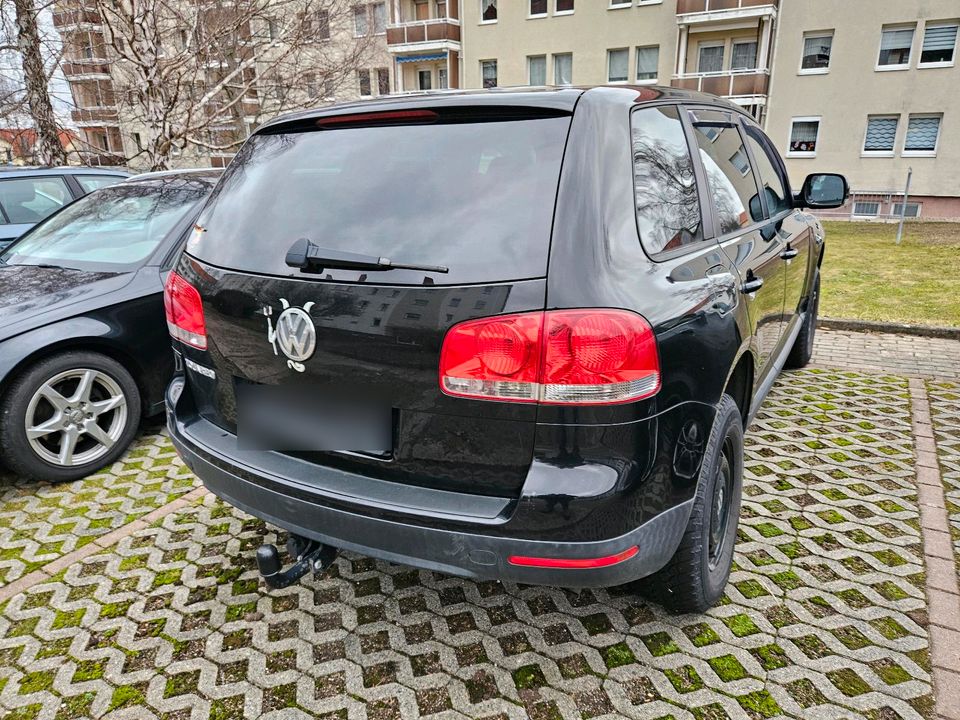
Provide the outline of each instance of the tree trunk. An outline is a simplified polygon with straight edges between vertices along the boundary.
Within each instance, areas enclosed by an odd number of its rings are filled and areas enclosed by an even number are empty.
[[[21,55],[27,102],[36,132],[36,141],[34,152],[40,163],[47,165],[66,165],[66,153],[60,140],[56,119],[51,103],[41,49],[41,45],[37,23],[37,13],[33,0],[13,0],[15,8],[19,50]]]

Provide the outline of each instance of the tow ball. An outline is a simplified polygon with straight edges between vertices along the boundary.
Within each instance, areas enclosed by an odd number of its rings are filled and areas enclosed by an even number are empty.
[[[259,573],[271,588],[282,589],[291,586],[312,570],[317,576],[330,566],[338,553],[338,549],[301,536],[290,535],[287,544],[287,550],[294,563],[287,569],[282,571],[282,563],[278,549],[273,544],[263,544],[257,549],[256,558]]]

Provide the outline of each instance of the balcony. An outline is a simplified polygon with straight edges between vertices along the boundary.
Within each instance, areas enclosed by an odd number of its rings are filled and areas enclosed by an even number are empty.
[[[681,25],[699,25],[703,24],[731,22],[754,18],[768,18],[776,16],[780,0],[677,0],[677,22]]]
[[[71,117],[76,123],[87,125],[94,123],[116,125],[118,116],[116,107],[103,106],[97,107],[78,109],[71,110]]]
[[[52,18],[54,26],[60,29],[67,27],[83,24],[101,25],[101,19],[99,13],[93,10],[78,9],[74,10],[66,10],[54,12]]]
[[[461,35],[459,20],[448,18],[433,19],[394,23],[387,26],[387,40],[388,50],[392,52],[405,52],[410,50],[431,49],[446,50],[450,49],[459,50]]]
[[[78,59],[66,60],[62,62],[61,67],[64,75],[68,80],[75,79],[81,79],[81,76],[98,76],[109,77],[110,71],[108,62],[104,59]]]
[[[690,73],[675,75],[670,83],[673,87],[709,93],[731,98],[746,97],[754,98],[767,95],[769,84],[769,71],[752,69],[709,73]]]

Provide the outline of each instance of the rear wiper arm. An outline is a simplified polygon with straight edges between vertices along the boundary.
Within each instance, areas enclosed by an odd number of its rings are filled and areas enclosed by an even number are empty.
[[[383,257],[322,248],[305,238],[300,238],[289,248],[285,259],[286,265],[297,268],[304,272],[317,273],[329,268],[356,270],[386,271],[396,269],[403,269],[448,274],[449,268],[442,266],[397,263]]]

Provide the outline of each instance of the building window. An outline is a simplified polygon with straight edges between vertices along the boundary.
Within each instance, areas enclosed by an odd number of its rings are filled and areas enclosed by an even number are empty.
[[[430,70],[419,70],[417,74],[418,78],[418,90],[432,90],[432,74]]]
[[[378,68],[376,71],[377,75],[378,93],[380,95],[386,95],[390,94],[391,89],[390,87],[389,68]]]
[[[909,27],[883,28],[880,51],[878,62],[878,68],[889,69],[901,69],[909,67],[911,50],[916,27]]]
[[[354,16],[355,36],[360,37],[368,35],[368,16],[366,6],[356,6],[353,8]]]
[[[632,0],[609,0],[609,9],[617,9],[631,7],[632,3]]]
[[[559,85],[571,85],[573,81],[572,71],[573,65],[573,57],[572,53],[554,54],[554,84]]]
[[[333,99],[335,92],[335,86],[333,80],[329,78],[324,78],[324,99]]]
[[[428,0],[414,0],[414,16],[416,20],[421,21],[429,20],[429,5]]]
[[[641,109],[634,112],[631,118],[631,126],[636,214],[641,243],[648,253],[654,254],[672,251],[703,240],[701,214],[693,162],[677,109],[668,106]]]
[[[481,10],[481,22],[486,23],[497,22],[497,0],[480,0]]]
[[[548,11],[548,0],[529,0],[529,17],[535,17],[546,16]]]
[[[485,60],[481,62],[482,88],[490,88],[497,87],[497,60]]]
[[[817,148],[820,122],[820,118],[794,118],[791,125],[791,131],[789,143],[788,154],[798,156],[814,156]]]
[[[375,34],[385,34],[386,30],[386,4],[383,2],[373,4],[372,8],[374,31]]]
[[[135,132],[131,134],[138,152],[143,152],[142,140],[141,136],[139,132]]]
[[[750,171],[751,167],[744,149],[742,146],[730,157],[730,162],[740,173],[744,178]]]
[[[941,116],[923,115],[913,115],[909,117],[903,155],[910,155],[930,156],[936,154],[941,122]]]
[[[317,97],[319,91],[319,87],[317,83],[317,77],[315,73],[306,73],[304,76],[304,84],[308,96],[311,100]]]
[[[801,72],[814,73],[823,73],[828,72],[832,48],[833,34],[832,33],[819,33],[804,36],[804,44],[801,65]]]
[[[449,85],[447,68],[443,67],[438,68],[438,85],[439,89],[448,89]]]
[[[752,41],[742,42],[738,41],[733,43],[731,59],[731,70],[741,70],[756,69],[757,63],[757,52],[758,46],[756,41]]]
[[[436,18],[441,19],[447,18],[447,4],[446,0],[436,0],[435,7],[436,13]]]
[[[867,128],[863,150],[864,153],[873,154],[892,155],[894,150],[899,118],[888,116],[874,116],[868,118]]]
[[[358,70],[358,76],[359,92],[361,96],[370,96],[372,93],[370,72],[367,70]]]
[[[658,77],[659,51],[659,46],[649,46],[636,48],[636,79],[641,82],[648,81],[656,81]]]
[[[628,48],[608,50],[608,82],[626,82],[628,78],[629,54]]]
[[[723,70],[724,54],[724,46],[721,44],[706,44],[700,43],[699,48],[698,72],[703,73],[721,72]]]
[[[932,66],[948,66],[953,65],[954,61],[959,25],[955,23],[928,23],[925,28],[923,43],[920,59],[919,67]]]
[[[574,0],[555,0],[555,7],[554,14],[566,14],[574,12]]]
[[[916,218],[920,216],[921,212],[921,203],[916,203],[906,202],[906,208],[905,217]],[[903,212],[903,202],[893,203],[892,210],[892,214],[895,216],[900,216]]]
[[[325,10],[320,10],[317,15],[318,22],[317,25],[317,38],[323,40],[330,39],[330,27],[329,12]]]
[[[853,214],[857,216],[874,217],[879,214],[880,206],[880,202],[854,202]]]
[[[546,85],[546,56],[531,56],[527,58],[528,70],[528,81],[530,86],[542,86]]]

